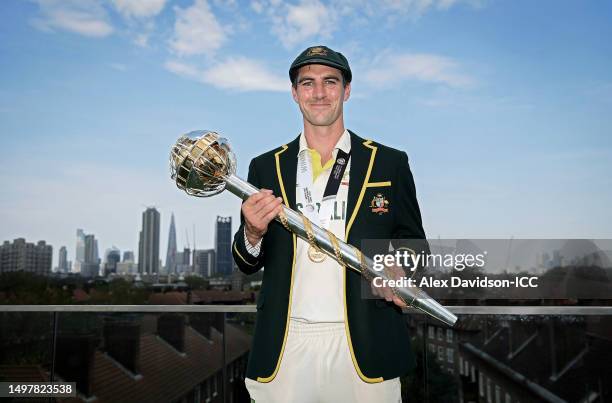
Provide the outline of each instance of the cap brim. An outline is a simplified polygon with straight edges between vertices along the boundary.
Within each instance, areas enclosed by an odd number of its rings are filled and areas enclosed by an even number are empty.
[[[290,74],[294,74],[299,68],[308,65],[315,64],[319,64],[324,65],[335,68],[339,70],[344,74],[349,74],[345,67],[337,63],[335,63],[327,59],[312,58],[302,62],[298,63],[291,67]]]

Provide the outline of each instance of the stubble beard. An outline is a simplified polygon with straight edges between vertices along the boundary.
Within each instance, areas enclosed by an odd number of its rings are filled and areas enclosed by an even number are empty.
[[[338,113],[334,113],[337,111],[328,111],[322,114],[316,114],[306,110],[304,108],[300,107],[304,120],[310,124],[314,126],[323,127],[331,126],[339,119],[342,114],[342,110]]]

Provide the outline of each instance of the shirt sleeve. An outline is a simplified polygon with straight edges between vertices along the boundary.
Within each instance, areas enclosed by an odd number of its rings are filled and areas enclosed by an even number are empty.
[[[261,246],[263,238],[259,240],[259,242],[254,246],[252,246],[247,237],[246,233],[246,229],[243,231],[245,244],[247,250],[250,255],[254,257],[258,257],[260,253]]]

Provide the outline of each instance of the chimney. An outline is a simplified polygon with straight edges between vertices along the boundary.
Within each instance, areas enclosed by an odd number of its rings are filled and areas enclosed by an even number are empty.
[[[115,360],[125,368],[134,374],[138,374],[140,371],[139,359],[140,351],[140,323],[132,320],[120,320],[107,318],[104,322],[104,350],[109,356]]]
[[[182,315],[174,313],[166,313],[159,315],[157,323],[157,335],[181,353],[185,353],[185,317]]]
[[[213,327],[221,334],[223,334],[224,328],[225,317],[225,313],[221,312],[215,312],[217,313],[212,313],[213,317],[213,321],[212,326]]]
[[[56,372],[67,382],[76,382],[76,386],[79,392],[86,396],[92,396],[94,354],[96,345],[94,334],[65,334],[59,333],[56,342]]]
[[[213,321],[213,317],[214,313],[190,313],[189,318],[190,326],[200,334],[209,340],[211,340],[211,326]]]

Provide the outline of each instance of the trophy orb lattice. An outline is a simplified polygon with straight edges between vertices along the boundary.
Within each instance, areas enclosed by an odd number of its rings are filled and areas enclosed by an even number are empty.
[[[172,148],[170,158],[171,177],[175,182],[178,188],[193,196],[202,197],[207,197],[215,195],[223,191],[226,186],[227,178],[235,174],[236,168],[236,160],[228,141],[215,132],[206,130],[196,130],[188,133],[180,137]]]

